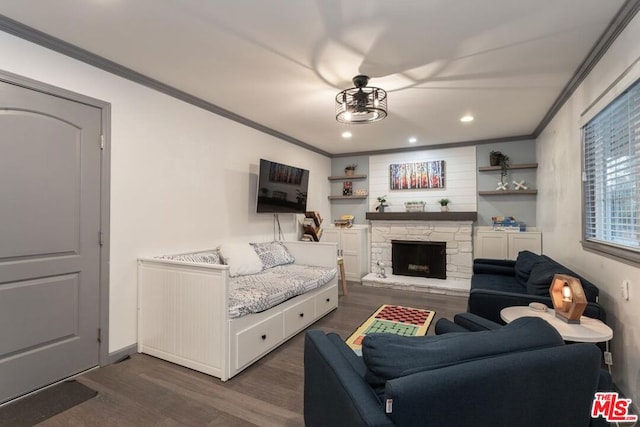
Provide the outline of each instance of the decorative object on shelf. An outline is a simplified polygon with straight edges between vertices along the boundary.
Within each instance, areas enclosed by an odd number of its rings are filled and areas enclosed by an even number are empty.
[[[385,203],[387,203],[386,199],[386,195],[382,196],[376,197],[379,204],[376,208],[376,211],[383,213],[388,205]]]
[[[555,274],[549,290],[555,312],[556,317],[568,323],[576,324],[580,324],[580,319],[586,307],[587,303],[583,288],[579,279],[572,276],[561,274]]]
[[[525,184],[525,180],[517,181],[514,180],[513,182],[515,191],[516,190],[527,190],[528,188]]]
[[[357,167],[357,164],[350,164],[346,166],[344,170],[346,176],[353,176],[355,171]]]
[[[377,122],[383,119],[387,116],[387,94],[385,90],[375,87],[367,87],[369,77],[364,75],[357,75],[352,80],[355,87],[341,91],[335,98],[336,121],[349,124],[361,124]]]
[[[363,189],[357,189],[359,190],[355,190],[354,195],[359,196],[367,196],[368,193],[367,190]]]
[[[409,201],[404,203],[406,212],[423,212],[424,210],[425,202],[421,201]]]
[[[305,217],[302,224],[303,228],[303,235],[301,240],[306,241],[320,241],[322,234],[322,229],[321,225],[323,220],[319,212],[315,211],[305,211]]]
[[[492,222],[493,230],[506,231],[520,231],[520,223],[512,216],[492,216]],[[526,231],[526,225],[524,231]]]
[[[351,181],[344,181],[343,184],[343,196],[352,196],[353,194],[353,186]]]
[[[395,164],[390,164],[390,189],[393,190],[445,188],[445,163],[443,159],[439,161],[417,162],[413,163]]]
[[[501,166],[501,182],[504,182],[504,180],[507,175],[508,171],[510,167],[510,157],[504,154],[499,151],[490,151],[490,166]]]
[[[354,219],[354,217],[355,216],[346,214],[347,215],[342,215],[340,219],[334,221],[334,225],[337,227],[344,228],[348,228],[352,227]]]
[[[502,181],[499,181],[497,184],[496,190],[507,190],[509,184]]]
[[[438,201],[441,207],[441,211],[444,212],[449,211],[449,206],[450,200],[447,198],[443,198]]]
[[[377,276],[379,278],[386,278],[385,263],[380,260],[378,260],[376,264],[377,264],[378,269]]]

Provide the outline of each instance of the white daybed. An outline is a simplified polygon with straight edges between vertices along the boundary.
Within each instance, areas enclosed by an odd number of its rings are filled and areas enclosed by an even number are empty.
[[[335,273],[325,285],[285,301],[265,311],[234,318],[237,312],[230,313],[229,299],[231,278],[229,265],[187,262],[168,259],[147,258],[138,260],[139,301],[138,306],[138,351],[215,376],[224,381],[232,377],[303,329],[338,307],[338,285]],[[335,243],[309,242],[282,242],[295,259],[294,265],[306,265],[336,269],[336,257],[337,249]]]

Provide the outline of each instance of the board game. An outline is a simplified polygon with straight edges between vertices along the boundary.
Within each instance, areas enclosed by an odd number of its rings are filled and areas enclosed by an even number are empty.
[[[384,304],[375,311],[345,342],[360,356],[362,341],[365,336],[372,333],[391,333],[406,336],[425,336],[429,326],[435,315],[434,311],[401,306]]]

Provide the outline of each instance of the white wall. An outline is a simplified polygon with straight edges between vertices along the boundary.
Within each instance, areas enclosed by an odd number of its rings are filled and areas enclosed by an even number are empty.
[[[311,170],[308,207],[330,217],[328,177],[331,165],[330,159],[190,105],[160,93],[7,34],[0,31],[0,69],[40,81],[111,103],[111,170],[110,301],[109,350],[113,352],[136,343],[136,308],[137,304],[136,259],[142,256],[209,248],[229,237],[255,241],[273,239],[272,214],[255,214],[255,201],[259,161],[261,157]],[[294,239],[298,232],[293,214],[280,214],[280,220],[288,240]]]
[[[637,15],[628,26],[543,132],[537,140],[537,157],[539,164],[537,179],[539,189],[537,211],[538,226],[542,229],[544,237],[544,253],[565,264],[599,286],[601,303],[607,311],[607,322],[615,332],[612,343],[614,381],[621,390],[638,405],[640,396],[640,268],[608,257],[583,250],[581,244],[581,165],[580,114],[620,76],[640,55],[640,15]],[[621,296],[620,285],[625,278],[631,281],[630,301],[624,301]]]
[[[378,197],[386,194],[388,207],[385,212],[405,212],[404,201],[425,201],[425,211],[435,212],[440,210],[440,205],[436,202],[442,198],[448,198],[451,202],[449,206],[451,211],[460,211],[475,212],[477,208],[476,161],[476,147],[462,147],[458,148],[439,149],[370,156],[369,161],[369,210],[375,212]],[[390,190],[389,173],[390,164],[429,161],[438,161],[445,160],[445,188],[439,189],[399,190]]]

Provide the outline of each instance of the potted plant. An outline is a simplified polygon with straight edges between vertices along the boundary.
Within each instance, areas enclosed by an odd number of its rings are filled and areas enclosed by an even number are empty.
[[[449,206],[450,200],[447,198],[443,198],[438,201],[441,207],[441,211],[443,211],[444,212],[449,210],[448,204]]]
[[[344,170],[346,176],[353,176],[355,171],[357,167],[357,164],[350,164],[346,166]]]
[[[501,166],[501,183],[505,184],[504,183],[504,179],[507,175],[509,169],[509,165],[510,157],[498,151],[490,151],[490,166]]]
[[[376,197],[379,204],[376,208],[376,211],[382,213],[385,211],[385,207],[387,207],[386,195],[382,196]]]

